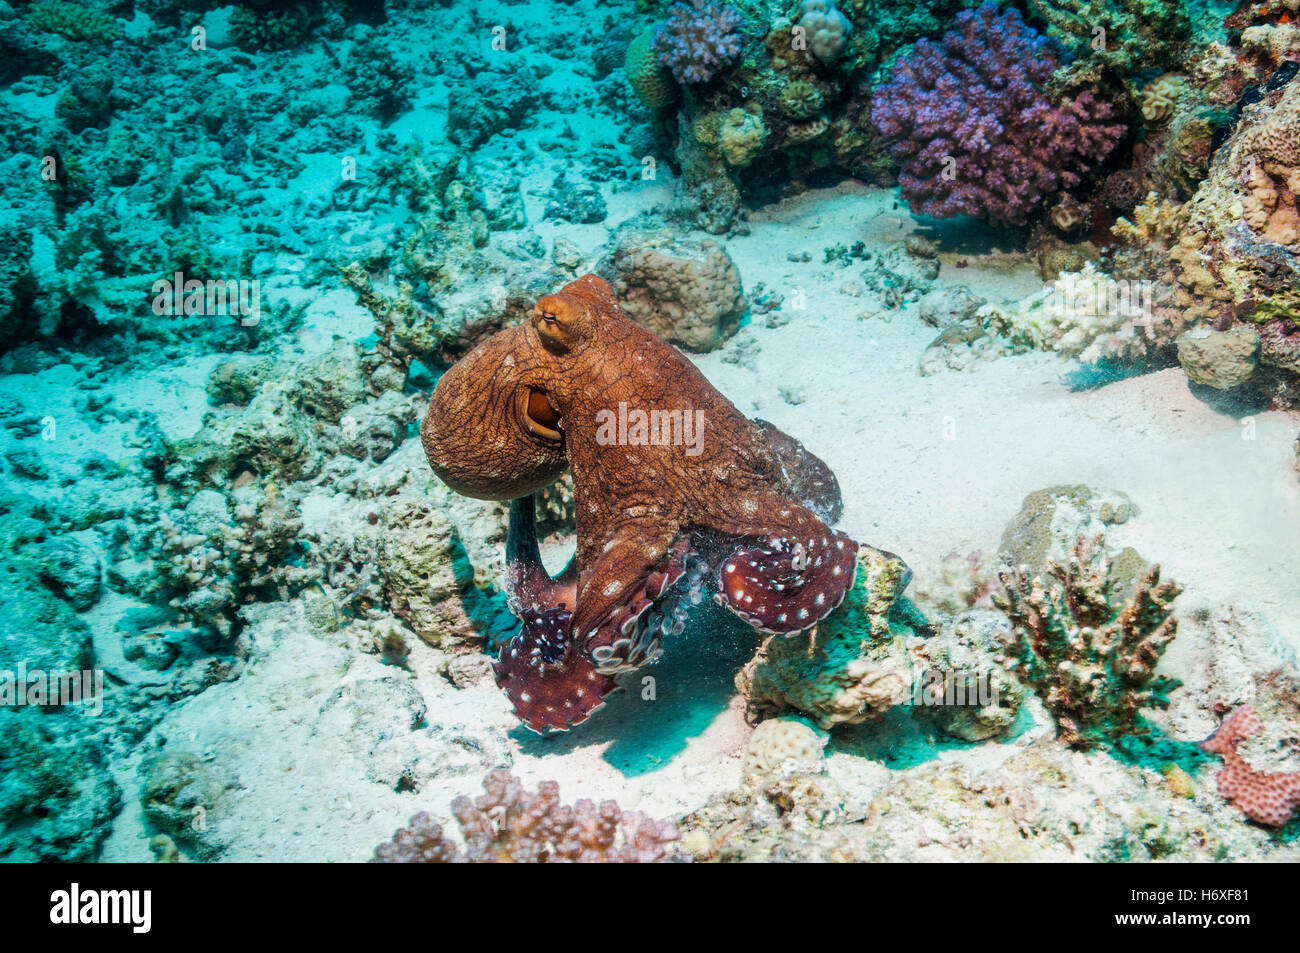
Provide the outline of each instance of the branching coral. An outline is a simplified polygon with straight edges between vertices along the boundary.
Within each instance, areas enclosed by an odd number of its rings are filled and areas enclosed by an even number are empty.
[[[994,5],[986,3],[977,10],[960,13],[941,44],[923,40],[894,66],[891,80],[875,90],[871,121],[891,143],[890,153],[901,163],[900,186],[913,211],[943,218],[959,215],[983,216],[996,224],[1021,224],[1052,192],[1078,184],[1083,174],[1109,154],[1124,133],[1124,126],[1113,122],[1114,108],[1088,90],[1056,104],[1041,88],[1061,62],[1050,40],[1025,25],[1016,9],[1000,15]]]
[[[27,20],[40,29],[55,33],[73,41],[111,41],[122,37],[122,29],[114,18],[99,10],[85,4],[61,0],[38,0],[27,12]]]
[[[1266,826],[1279,827],[1286,823],[1300,807],[1300,772],[1260,772],[1251,767],[1238,751],[1238,746],[1246,739],[1262,732],[1265,728],[1251,705],[1244,705],[1233,712],[1201,746],[1204,751],[1221,756],[1225,764],[1216,777],[1219,794],[1250,819]]]
[[[301,5],[289,4],[280,9],[240,6],[232,12],[230,24],[232,33],[243,48],[264,51],[284,50],[296,45],[306,38],[310,21],[307,9]]]
[[[1067,70],[1074,76],[1094,78],[1097,67],[1104,67],[1125,78],[1144,70],[1178,64],[1181,53],[1193,30],[1183,0],[1029,0],[1029,12],[1047,23],[1047,34],[1063,43],[1078,57]]]
[[[1142,733],[1141,709],[1167,706],[1167,693],[1179,683],[1155,672],[1155,665],[1177,632],[1169,603],[1183,590],[1175,581],[1161,582],[1158,565],[1141,572],[1128,599],[1118,608],[1114,601],[1131,582],[1112,572],[1112,562],[1102,551],[1100,538],[1079,538],[1066,565],[1048,559],[1045,574],[1031,577],[1026,568],[1000,573],[1004,590],[994,601],[1013,621],[1008,660],[1021,679],[1037,692],[1057,719],[1060,739],[1071,747],[1087,749],[1099,742],[1116,742]]]
[[[542,782],[536,795],[524,791],[519,781],[504,769],[496,769],[483,780],[486,794],[477,798],[461,797],[452,802],[452,810],[467,844],[464,855],[427,812],[414,815],[408,828],[398,829],[392,841],[376,848],[374,863],[507,863],[584,862],[647,863],[669,860],[666,846],[680,837],[674,824],[651,820],[639,812],[623,812],[612,799],[596,804],[585,798],[570,806],[560,804],[558,784],[553,781]]]
[[[705,83],[739,56],[741,47],[740,14],[734,7],[701,0],[675,3],[670,9],[668,20],[656,29],[653,41],[653,47],[662,66],[670,70],[679,83]]]

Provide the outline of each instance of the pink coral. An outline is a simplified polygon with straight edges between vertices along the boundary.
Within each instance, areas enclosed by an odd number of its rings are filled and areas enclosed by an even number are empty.
[[[1221,796],[1254,822],[1273,827],[1279,827],[1286,823],[1300,806],[1300,772],[1281,772],[1267,773],[1255,771],[1236,750],[1241,741],[1263,730],[1263,725],[1251,706],[1245,705],[1233,712],[1201,746],[1204,751],[1221,756],[1225,762],[1217,777],[1218,790]]]
[[[464,856],[429,814],[423,812],[413,817],[408,828],[398,829],[392,841],[377,848],[373,861],[384,863],[500,863],[589,862],[642,863],[665,861],[667,844],[680,838],[676,827],[670,823],[655,821],[638,812],[623,812],[612,799],[598,804],[582,798],[570,806],[560,804],[557,782],[541,782],[537,795],[524,791],[519,781],[503,768],[489,772],[484,781],[485,794],[477,798],[459,797],[451,805],[467,847]]]
[[[993,3],[986,3],[977,10],[960,13],[940,43],[918,40],[912,53],[896,62],[889,81],[874,90],[872,120],[879,133],[891,142],[890,153],[901,165],[899,185],[912,210],[939,218],[966,215],[983,217],[995,224],[1021,224],[1051,193],[1078,185],[1083,174],[1106,157],[1124,134],[1125,126],[1114,122],[1114,108],[1087,89],[1067,101],[1053,102],[1043,87],[1062,62],[1050,40],[1025,24],[1014,7],[1001,14]]]
[[[735,61],[741,50],[741,17],[737,8],[703,0],[673,3],[666,22],[655,29],[652,45],[661,66],[670,70],[676,80],[683,84],[707,82],[721,69]]]

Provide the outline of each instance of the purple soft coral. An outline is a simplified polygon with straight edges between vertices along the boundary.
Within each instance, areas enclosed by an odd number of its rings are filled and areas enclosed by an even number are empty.
[[[734,7],[698,0],[674,4],[669,10],[669,19],[655,30],[653,48],[660,64],[670,70],[678,82],[685,84],[706,82],[714,76],[718,69],[731,63],[739,56],[741,45],[740,14]]]
[[[941,218],[963,215],[983,217],[996,224],[1020,224],[1050,193],[1079,184],[1082,174],[1109,154],[1125,132],[1123,125],[1107,123],[1114,116],[1112,107],[1088,91],[1055,105],[1040,86],[1062,64],[1054,43],[1025,24],[1014,8],[999,16],[996,6],[987,2],[976,10],[961,12],[940,44],[921,39],[910,55],[897,61],[890,80],[874,92],[872,123],[891,142],[891,155],[901,163],[900,188],[913,211]]]

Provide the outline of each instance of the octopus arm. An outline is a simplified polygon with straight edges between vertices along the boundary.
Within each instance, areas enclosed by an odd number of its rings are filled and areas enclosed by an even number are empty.
[[[508,606],[516,617],[523,618],[527,612],[545,610],[562,604],[572,606],[576,599],[577,565],[573,560],[559,576],[552,578],[543,566],[537,539],[535,520],[535,500],[533,494],[510,501],[506,557],[506,590]]]
[[[790,483],[794,496],[826,523],[831,524],[837,522],[842,512],[842,497],[838,481],[830,467],[818,457],[807,450],[799,440],[785,433],[768,421],[754,418],[753,423],[759,427],[779,460],[785,475]]]
[[[747,498],[756,516],[748,523],[729,526],[728,531],[738,542],[718,567],[716,601],[764,632],[778,633],[799,632],[816,624],[838,606],[855,582],[858,544],[843,533],[830,528],[815,513],[770,491],[753,493]]]
[[[604,704],[604,698],[617,687],[612,677],[598,673],[590,659],[577,652],[572,637],[572,615],[563,605],[548,610],[524,612],[522,631],[503,648],[493,666],[496,682],[513,704],[515,713],[529,729],[541,734],[544,729],[563,730],[583,722]]]
[[[601,672],[629,671],[655,660],[662,651],[662,637],[677,622],[676,584],[686,575],[691,557],[690,539],[674,526],[634,520],[619,526],[599,548],[591,565],[582,567],[574,627],[584,652],[592,658]]]

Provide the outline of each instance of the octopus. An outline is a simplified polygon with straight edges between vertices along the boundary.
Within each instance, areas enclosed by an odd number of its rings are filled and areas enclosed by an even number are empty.
[[[748,418],[715,389],[684,355],[621,311],[608,282],[588,274],[539,300],[527,321],[487,338],[445,372],[436,385],[420,430],[423,446],[434,473],[458,494],[510,503],[505,585],[509,606],[523,626],[493,662],[494,676],[528,729],[565,730],[586,720],[616,687],[615,677],[655,661],[662,652],[665,635],[683,633],[690,608],[712,590],[716,601],[763,633],[792,634],[812,627],[835,609],[855,582],[858,543],[831,527],[842,511],[839,484],[826,464],[772,424]],[[536,532],[534,494],[553,484],[568,468],[573,475],[577,553],[564,571],[553,577],[542,565]]]

